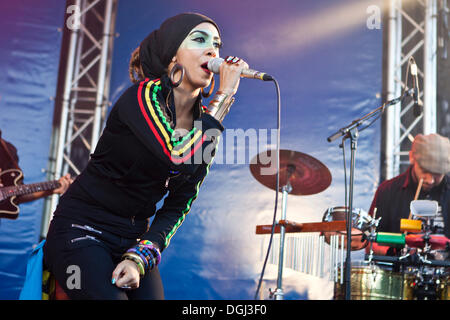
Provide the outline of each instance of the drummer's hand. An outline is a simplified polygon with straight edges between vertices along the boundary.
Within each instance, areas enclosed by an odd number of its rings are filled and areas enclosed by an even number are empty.
[[[243,60],[237,57],[229,56],[225,58],[225,62],[220,65],[220,85],[218,90],[222,92],[230,95],[234,95],[237,91],[240,81],[240,77],[243,69],[249,68],[248,64]]]

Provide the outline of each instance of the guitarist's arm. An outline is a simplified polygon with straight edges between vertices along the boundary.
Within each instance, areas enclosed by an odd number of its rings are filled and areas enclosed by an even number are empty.
[[[53,194],[62,194],[67,190],[69,186],[72,182],[73,181],[69,174],[64,175],[66,176],[61,177],[58,181],[59,182],[61,186],[58,188],[53,190],[45,191],[41,191],[29,194],[18,196],[16,197],[16,201],[18,204],[22,203],[29,202],[45,197],[49,196]]]

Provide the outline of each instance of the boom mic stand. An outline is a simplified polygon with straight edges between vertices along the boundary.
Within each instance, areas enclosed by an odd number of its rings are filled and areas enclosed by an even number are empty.
[[[404,100],[408,96],[413,96],[414,92],[414,89],[405,90],[401,96],[386,102],[381,106],[367,114],[361,118],[353,121],[347,126],[342,128],[327,138],[327,142],[331,142],[341,137],[343,137],[342,141],[344,149],[344,141],[349,138],[351,142],[351,157],[350,180],[348,208],[346,212],[347,245],[345,268],[345,274],[344,278],[345,282],[345,300],[351,300],[351,288],[350,284],[351,270],[351,235],[352,223],[353,201],[354,171],[355,173],[355,162],[357,146],[357,141],[359,137],[359,133],[375,122],[382,114],[386,108]],[[376,116],[377,116],[374,120],[361,130],[357,130],[365,121]]]

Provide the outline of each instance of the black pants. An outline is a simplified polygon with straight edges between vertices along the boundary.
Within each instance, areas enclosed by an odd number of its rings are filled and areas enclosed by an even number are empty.
[[[140,280],[139,288],[131,290],[119,288],[111,283],[113,271],[121,260],[122,254],[137,243],[137,239],[123,238],[94,226],[83,224],[69,218],[55,215],[51,223],[44,248],[44,262],[46,266],[66,293],[70,299],[133,300],[154,299],[159,300],[164,299],[164,293],[161,278],[157,267],[147,273]]]

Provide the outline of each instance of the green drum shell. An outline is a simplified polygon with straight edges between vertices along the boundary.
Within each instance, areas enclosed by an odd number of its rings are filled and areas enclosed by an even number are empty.
[[[403,296],[403,274],[382,269],[378,267],[361,266],[351,268],[351,300],[402,300]],[[345,299],[345,284],[340,284],[340,274],[338,274],[338,281],[335,285],[335,300],[341,300]]]

